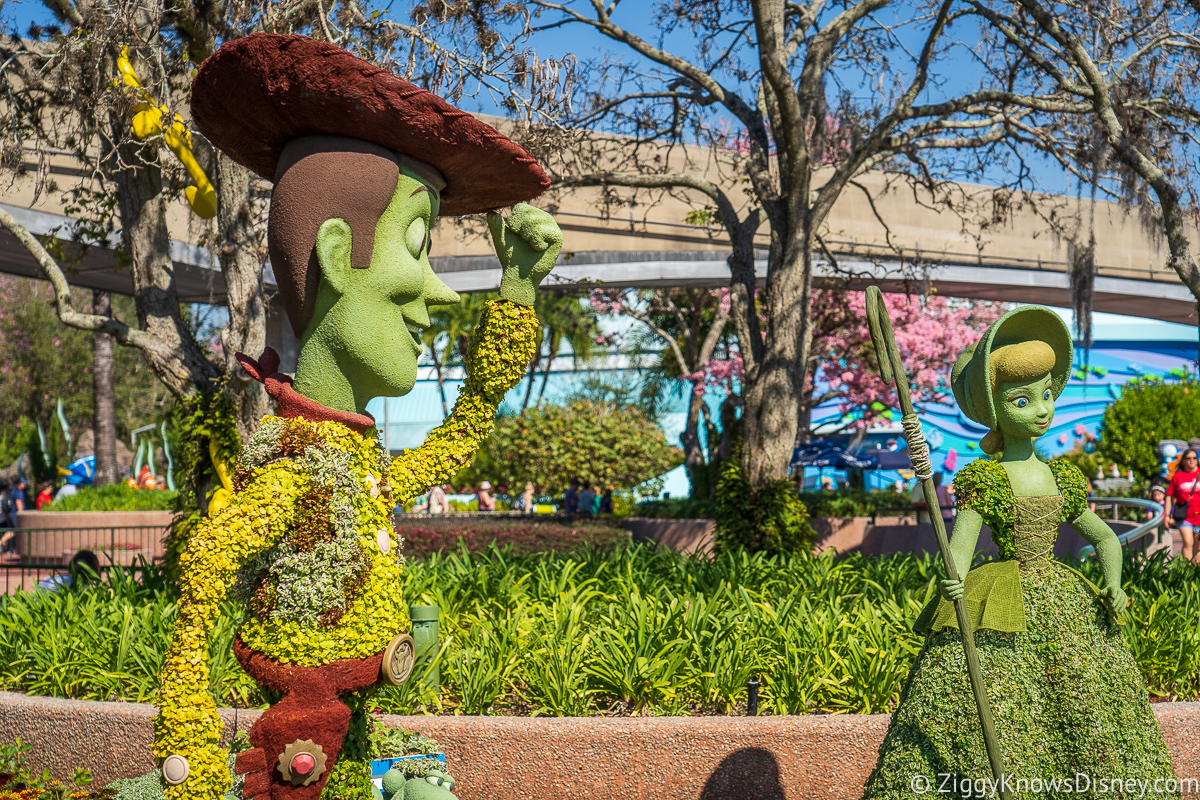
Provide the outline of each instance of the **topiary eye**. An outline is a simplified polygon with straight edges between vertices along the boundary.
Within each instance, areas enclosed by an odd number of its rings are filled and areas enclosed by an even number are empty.
[[[423,218],[419,217],[411,223],[406,233],[406,244],[409,251],[413,258],[419,259],[426,243],[427,226]]]
[[[1047,389],[1044,393],[1043,399],[1049,401],[1051,398],[1051,390]]]
[[[1016,398],[1015,405],[1019,408],[1025,408],[1028,404],[1028,399],[1024,397]]]

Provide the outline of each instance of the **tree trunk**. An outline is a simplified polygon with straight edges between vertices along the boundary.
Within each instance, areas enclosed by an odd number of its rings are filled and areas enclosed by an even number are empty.
[[[681,436],[684,453],[684,464],[689,479],[692,497],[706,497],[712,490],[707,478],[708,472],[705,454],[701,445],[699,433],[704,400],[703,395],[690,393],[685,429]]]
[[[445,390],[443,372],[435,350],[431,344],[431,358],[435,372],[441,402],[443,409],[444,417],[448,418],[450,414],[449,406]]]
[[[806,238],[794,232],[787,237],[772,230],[773,238],[779,236],[783,241],[773,242],[772,260],[779,259],[770,271],[765,294],[767,337],[760,361],[747,371],[747,382],[744,397],[743,431],[744,435],[743,462],[748,480],[755,487],[786,477],[791,454],[797,440],[798,402],[802,395],[811,340],[811,316],[808,312],[812,295],[811,254],[805,245]]]
[[[95,464],[92,485],[98,487],[116,483],[119,479],[116,450],[115,404],[113,382],[113,339],[109,334],[96,331],[93,335],[93,403],[94,408],[93,429]],[[93,290],[93,313],[111,317],[111,296],[107,291]]]
[[[551,372],[553,359],[557,351],[557,343],[551,338],[551,350],[546,360],[545,367],[542,374],[542,378],[536,405],[539,409],[541,407],[546,389],[549,376]]]
[[[539,349],[534,355],[530,362],[526,376],[527,384],[526,390],[521,409],[522,415],[527,408],[531,399],[536,372],[540,359],[540,342]]]
[[[259,258],[250,201],[250,172],[220,153],[217,158],[218,224],[219,238],[217,250],[226,287],[230,319],[221,336],[222,340],[225,372],[229,377],[223,389],[233,406],[239,435],[243,442],[248,440],[270,409],[270,402],[263,385],[246,375],[236,360],[238,351],[257,358],[265,346],[266,317],[262,276],[262,263]]]

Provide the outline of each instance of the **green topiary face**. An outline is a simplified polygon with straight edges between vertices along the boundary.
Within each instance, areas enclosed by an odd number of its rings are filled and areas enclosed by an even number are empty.
[[[1041,378],[1030,381],[1005,381],[1000,384],[994,396],[998,427],[1005,439],[1011,441],[1038,439],[1048,430],[1054,416],[1054,395],[1051,376],[1047,374]]]
[[[321,272],[314,313],[303,338],[295,388],[304,395],[335,409],[363,411],[368,401],[376,396],[399,396],[411,391],[416,379],[420,329],[429,325],[428,306],[458,302],[458,296],[435,276],[428,262],[429,230],[440,205],[437,189],[406,168],[402,167],[391,202],[377,223],[370,268],[354,269],[351,264],[351,249],[354,233],[343,219],[329,219],[320,227],[315,248]]]

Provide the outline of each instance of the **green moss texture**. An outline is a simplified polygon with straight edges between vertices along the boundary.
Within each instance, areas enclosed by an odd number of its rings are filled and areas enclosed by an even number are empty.
[[[1109,786],[1101,790],[1099,783],[1119,778],[1172,779],[1172,762],[1154,718],[1141,677],[1119,628],[1109,622],[1099,602],[1078,575],[1054,562],[1044,561],[1020,570],[1028,631],[1022,632],[976,631],[976,642],[1003,753],[1016,798],[1076,797],[1178,797],[1177,793]],[[863,798],[913,798],[921,784],[935,797],[978,797],[969,790],[939,794],[936,788],[953,786],[954,776],[971,780],[992,778],[970,685],[959,632],[948,629],[929,637],[912,668]],[[1056,790],[1048,789],[1047,781],[1069,781]]]

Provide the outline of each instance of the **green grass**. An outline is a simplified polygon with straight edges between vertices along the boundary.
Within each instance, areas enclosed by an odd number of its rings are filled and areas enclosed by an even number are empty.
[[[741,554],[705,561],[641,547],[584,550],[570,555],[536,554],[516,557],[493,548],[474,555],[461,550],[408,563],[404,596],[410,604],[436,604],[442,609],[441,692],[435,696],[413,679],[405,687],[382,689],[375,701],[384,712],[569,715],[610,714],[723,714],[744,710],[746,679],[760,679],[762,711],[777,714],[825,712],[880,713],[891,709],[921,641],[908,630],[931,591],[937,571],[930,557],[770,557]],[[56,593],[26,593],[0,600],[0,687],[32,693],[79,698],[149,701],[175,615],[175,602],[153,570],[143,586],[116,569],[113,578],[98,588]],[[1134,599],[1126,636],[1153,695],[1200,700],[1200,567],[1130,558],[1125,569],[1125,589]],[[210,638],[211,688],[222,704],[259,705],[264,699],[235,663],[230,645],[241,611],[229,604]],[[1098,582],[1099,570],[1088,562],[1082,570]]]

